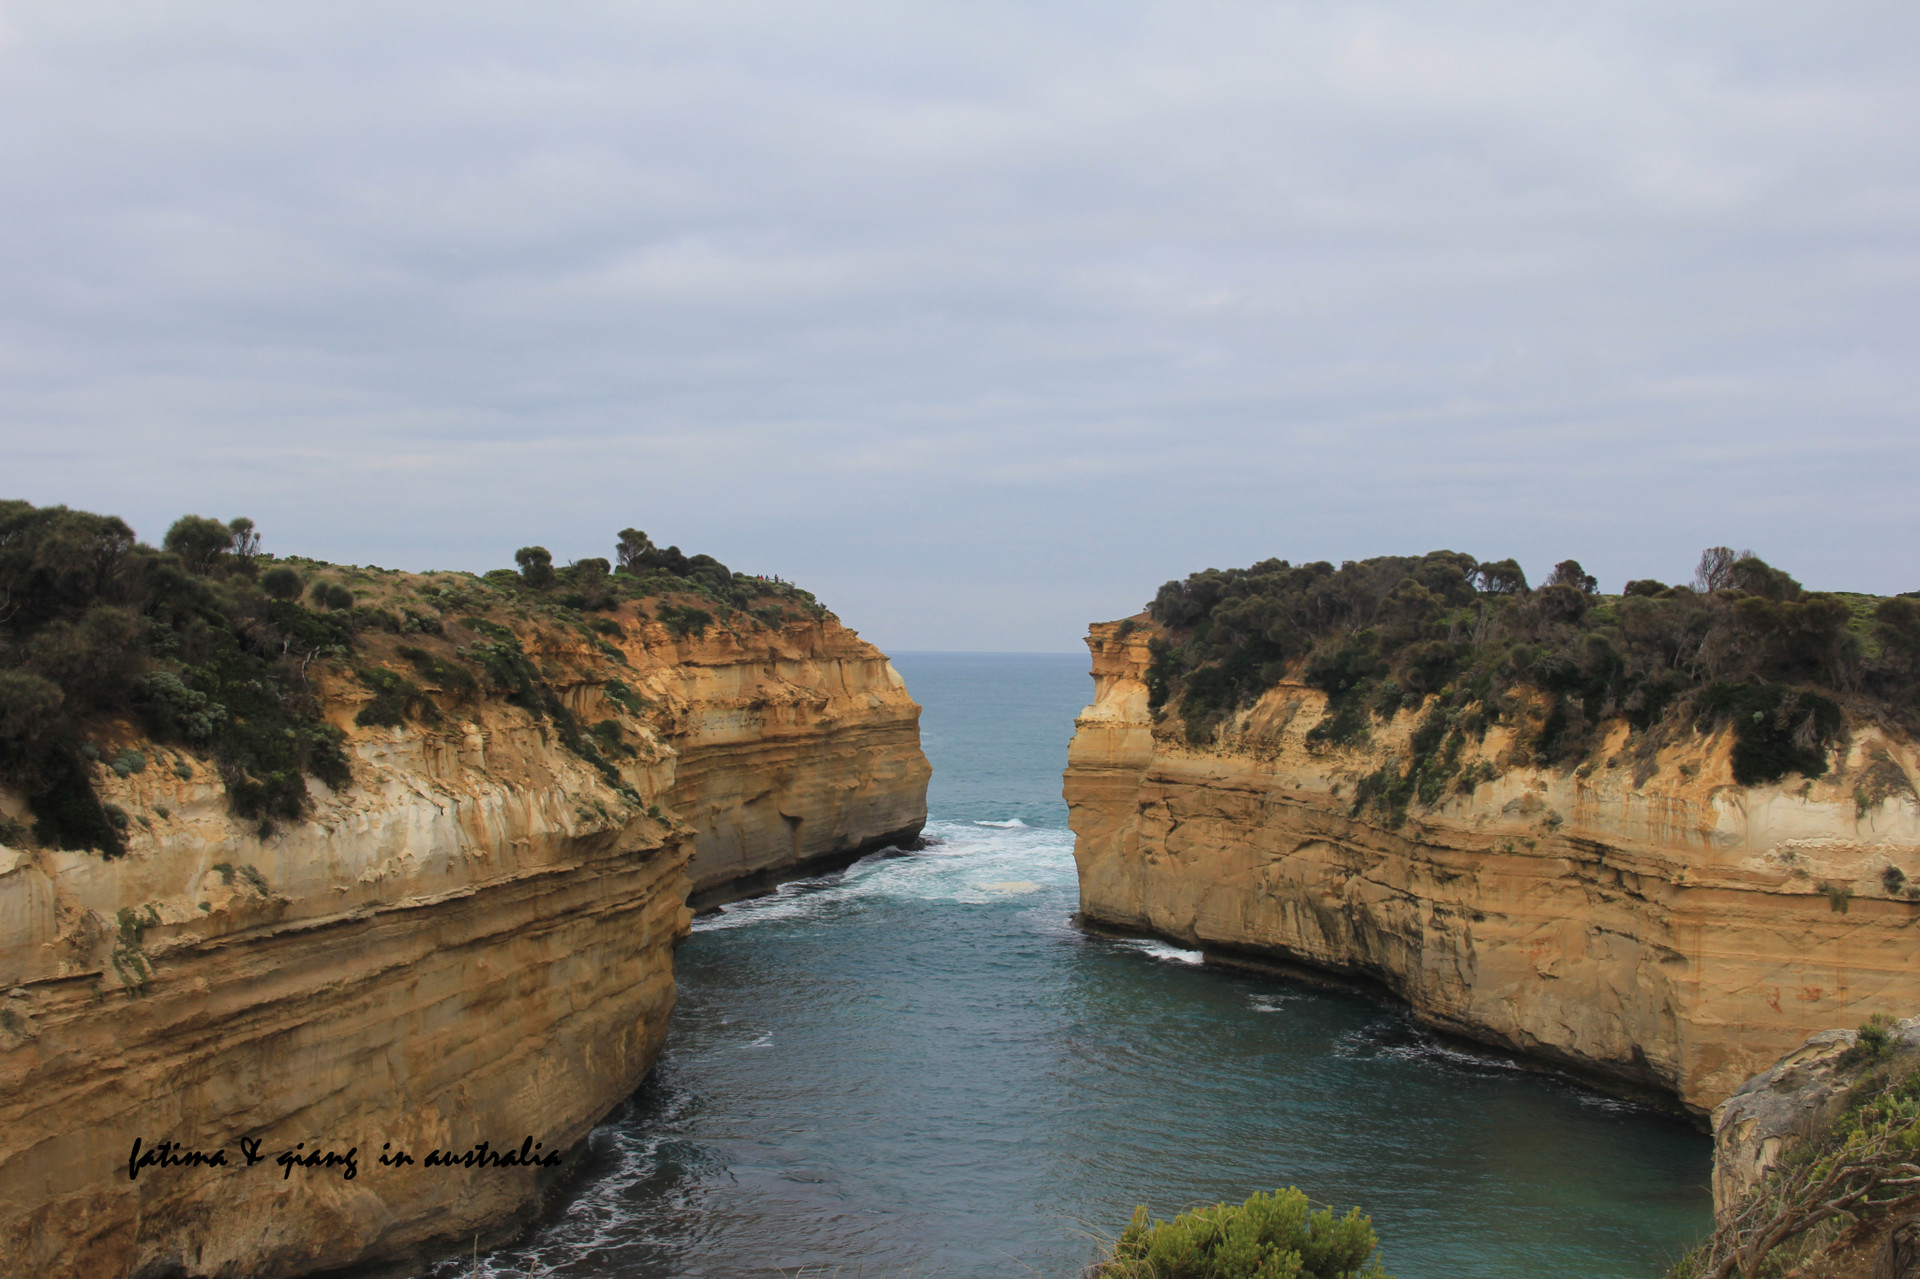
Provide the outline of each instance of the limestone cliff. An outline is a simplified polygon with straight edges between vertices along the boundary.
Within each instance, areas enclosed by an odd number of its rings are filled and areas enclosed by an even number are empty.
[[[819,625],[717,636],[709,642],[682,644],[676,662],[661,667],[643,686],[663,707],[662,732],[679,757],[669,806],[692,826],[695,852],[689,869],[696,906],[741,895],[783,877],[852,860],[867,851],[914,840],[925,821],[925,795],[931,770],[919,746],[918,708],[885,656],[828,617]]]
[[[1353,804],[1359,782],[1406,748],[1418,711],[1403,712],[1362,747],[1312,749],[1306,738],[1327,706],[1322,693],[1284,679],[1199,745],[1148,709],[1149,626],[1119,622],[1091,628],[1095,699],[1079,718],[1065,779],[1085,918],[1221,952],[1266,956],[1380,982],[1437,1028],[1674,1096],[1700,1115],[1814,1031],[1914,1005],[1920,982],[1913,960],[1920,906],[1888,869],[1920,875],[1920,815],[1913,744],[1860,724],[1829,776],[1746,788],[1733,783],[1726,735],[1686,735],[1662,748],[1650,777],[1621,757],[1627,726],[1616,725],[1597,766],[1570,772],[1493,764],[1511,745],[1511,730],[1495,724],[1463,763],[1488,762],[1477,784],[1393,820]],[[1868,764],[1905,780],[1864,799],[1854,787]]]
[[[917,744],[917,710],[884,657],[828,616],[676,632],[625,603],[604,628],[565,624],[524,612],[446,621],[444,637],[366,638],[348,663],[316,664],[327,719],[344,732],[353,781],[337,792],[309,778],[310,814],[267,831],[233,816],[214,761],[174,744],[145,742],[130,721],[100,728],[104,750],[139,749],[139,770],[98,770],[94,785],[127,818],[127,856],[0,846],[0,1274],[288,1276],[352,1264],[403,1263],[444,1242],[500,1234],[537,1208],[541,1188],[567,1169],[425,1167],[429,1151],[567,1150],[639,1083],[661,1048],[674,998],[671,951],[688,926],[689,861],[708,885],[918,831],[928,770]],[[369,666],[447,674],[488,639],[522,653],[548,703],[462,678],[427,679],[399,726],[363,727]],[[226,1167],[128,1166],[133,1140],[225,1155]],[[344,1155],[353,1147],[355,1166],[280,1167],[279,1153]],[[23,818],[21,795],[0,791],[0,817]],[[415,1163],[384,1168],[377,1157],[404,1149]],[[562,724],[595,726],[568,746]],[[244,1140],[264,1162],[245,1167]]]

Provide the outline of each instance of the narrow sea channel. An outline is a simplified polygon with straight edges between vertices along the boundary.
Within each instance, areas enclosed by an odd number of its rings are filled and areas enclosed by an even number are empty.
[[[1682,1121],[1434,1040],[1394,1007],[1218,970],[1168,945],[1089,938],[1071,925],[1077,890],[1060,781],[1074,714],[1092,697],[1085,656],[901,654],[894,661],[925,710],[922,739],[934,766],[929,849],[867,862],[702,919],[678,956],[680,999],[667,1049],[647,1084],[593,1135],[590,1166],[544,1226],[522,1243],[480,1258],[486,1276],[1034,1276],[1070,1279],[1140,1202],[1159,1213],[1293,1184],[1317,1201],[1369,1211],[1397,1279],[1652,1279],[1710,1224],[1708,1139]],[[435,1269],[437,1279],[472,1273],[464,1258]]]

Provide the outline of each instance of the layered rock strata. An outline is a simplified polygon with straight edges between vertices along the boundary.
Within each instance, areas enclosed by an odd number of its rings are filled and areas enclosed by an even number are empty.
[[[696,907],[756,892],[779,879],[850,862],[867,852],[891,845],[911,845],[924,824],[930,768],[919,746],[919,709],[886,656],[828,617],[820,626],[681,645],[680,659],[646,685],[668,713],[662,732],[679,757],[669,803],[691,825],[695,851],[689,870]]]
[[[1404,712],[1358,749],[1312,750],[1305,738],[1326,710],[1321,692],[1283,681],[1200,745],[1148,708],[1149,628],[1134,621],[1091,628],[1095,701],[1080,715],[1065,778],[1085,918],[1225,954],[1264,957],[1381,983],[1433,1027],[1674,1097],[1699,1116],[1814,1031],[1920,1003],[1920,905],[1902,884],[1920,873],[1920,809],[1911,786],[1917,764],[1912,744],[1859,724],[1827,777],[1747,788],[1733,783],[1727,736],[1684,736],[1635,768],[1621,723],[1591,764],[1567,773],[1511,764],[1512,730],[1495,725],[1462,762],[1494,776],[1397,821],[1353,804],[1359,780],[1405,752],[1419,711]],[[1871,803],[1855,786],[1865,769],[1896,769],[1907,782]]]
[[[516,639],[579,723],[618,722],[614,776],[562,745],[552,720],[493,696],[433,695],[438,712],[399,728],[354,727],[366,691],[345,676],[327,680],[327,716],[347,733],[354,782],[338,793],[310,780],[311,816],[268,833],[233,817],[212,761],[112,728],[107,747],[141,746],[150,765],[123,778],[101,769],[102,795],[131,816],[127,857],[0,846],[0,1271],[0,1275],[295,1275],[350,1265],[408,1265],[451,1241],[497,1237],[527,1218],[592,1126],[637,1086],[661,1048],[673,1002],[672,949],[688,928],[688,863],[716,849],[728,869],[757,869],[919,828],[926,780],[911,702],[884,657],[830,619],[679,638],[629,615],[620,641],[516,621]],[[137,1162],[134,1139],[147,1154],[220,1153],[221,1166]],[[483,1166],[427,1166],[431,1151],[467,1157],[484,1141]],[[5,816],[22,817],[20,795],[0,793]],[[519,1166],[522,1149],[558,1164]]]

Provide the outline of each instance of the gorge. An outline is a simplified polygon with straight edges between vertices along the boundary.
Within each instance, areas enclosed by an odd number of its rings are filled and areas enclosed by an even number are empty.
[[[524,1224],[594,1124],[637,1087],[659,1053],[674,1002],[672,951],[688,932],[690,888],[723,897],[751,876],[840,859],[918,833],[929,769],[918,745],[918,709],[885,657],[806,599],[741,580],[755,607],[687,615],[710,598],[683,579],[582,612],[505,583],[285,561],[306,578],[346,583],[356,611],[351,643],[317,647],[291,673],[316,709],[285,731],[338,742],[346,775],[306,776],[299,809],[241,812],[236,786],[272,785],[188,734],[155,735],[151,710],[87,720],[88,782],[124,851],[64,847],[45,789],[35,809],[22,785],[0,787],[0,988],[0,1252],[9,1275],[293,1275],[350,1265],[407,1265],[456,1240],[495,1238]],[[298,656],[298,629],[346,615],[253,603],[263,621],[233,624]],[[128,1148],[138,1138],[147,1150],[224,1152],[225,1167],[137,1165]],[[427,1166],[489,1143],[494,1165]],[[185,685],[147,682],[191,709],[197,666]],[[537,1142],[547,1167],[498,1166]]]

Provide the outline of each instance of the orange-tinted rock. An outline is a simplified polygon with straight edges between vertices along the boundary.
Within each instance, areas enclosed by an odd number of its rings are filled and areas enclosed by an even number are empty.
[[[1091,628],[1095,700],[1079,718],[1065,781],[1086,918],[1152,932],[1192,946],[1261,954],[1381,982],[1439,1028],[1672,1095],[1700,1114],[1815,1031],[1920,1005],[1920,902],[1888,887],[1887,868],[1920,877],[1920,808],[1909,789],[1867,806],[1854,797],[1861,770],[1881,754],[1913,778],[1913,745],[1861,724],[1829,776],[1746,788],[1732,782],[1727,736],[1688,736],[1661,751],[1655,775],[1636,786],[1619,724],[1587,776],[1519,766],[1411,814],[1403,824],[1352,807],[1357,781],[1406,748],[1418,712],[1404,712],[1360,749],[1312,751],[1304,740],[1326,707],[1319,691],[1285,682],[1233,717],[1207,744],[1190,745],[1176,717],[1155,722],[1144,681],[1151,628],[1106,624]],[[1497,760],[1514,745],[1499,725],[1462,758]]]
[[[348,733],[355,782],[337,795],[312,781],[313,813],[266,836],[233,816],[210,760],[146,743],[147,769],[123,778],[99,769],[100,792],[131,815],[128,856],[0,847],[0,1274],[85,1277],[145,1273],[266,1277],[411,1258],[439,1243],[496,1236],[537,1209],[540,1187],[564,1169],[425,1167],[429,1150],[519,1149],[526,1137],[565,1153],[641,1081],[663,1044],[674,999],[672,949],[688,928],[689,861],[697,855],[754,870],[920,826],[928,768],[918,749],[917,710],[883,656],[829,618],[683,641],[631,616],[618,652],[563,627],[515,623],[526,652],[580,723],[619,722],[618,786],[562,744],[553,724],[494,697],[441,697],[437,724],[353,728],[365,691],[347,677],[327,681],[327,715]],[[240,1139],[257,1140],[265,1162],[253,1167],[127,1167],[134,1138],[149,1152],[164,1140],[243,1164]],[[356,1170],[278,1167],[273,1156],[354,1149]],[[646,701],[629,710],[607,694],[615,677]],[[409,1151],[412,1167],[380,1167],[382,1151]],[[361,658],[378,661],[386,641],[374,636]],[[20,796],[0,793],[0,807],[19,814]]]

